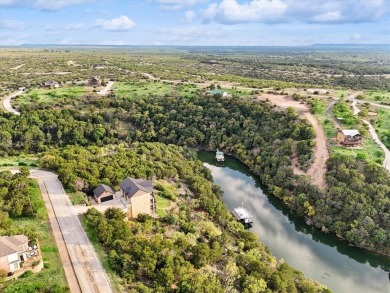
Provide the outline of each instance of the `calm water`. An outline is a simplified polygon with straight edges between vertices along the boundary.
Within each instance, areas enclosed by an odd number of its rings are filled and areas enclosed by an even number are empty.
[[[390,258],[378,255],[350,246],[345,242],[332,235],[327,235],[312,227],[307,225],[300,219],[290,214],[278,199],[272,197],[268,198],[263,192],[259,181],[247,167],[234,158],[226,157],[225,163],[217,163],[214,159],[215,154],[208,152],[199,152],[198,156],[205,166],[211,170],[215,183],[221,186],[224,192],[223,200],[230,209],[243,205],[251,212],[254,218],[254,225],[250,230],[260,236],[261,242],[268,246],[273,255],[279,259],[282,258],[293,267],[300,270],[308,277],[324,284],[334,292],[347,293],[355,293],[360,292],[365,293],[378,292],[390,293],[390,281],[387,273],[390,269]]]

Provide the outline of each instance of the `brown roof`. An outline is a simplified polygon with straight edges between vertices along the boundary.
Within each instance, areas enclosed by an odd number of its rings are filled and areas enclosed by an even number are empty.
[[[16,253],[23,251],[23,249],[22,245],[28,243],[28,237],[24,235],[17,235],[13,236],[1,236],[0,239],[0,257],[2,257],[7,256],[11,254]]]
[[[105,193],[106,192],[110,192],[108,193],[114,194],[115,192],[110,186],[103,184],[100,185],[94,189],[93,194],[94,192],[95,197],[99,197]]]
[[[153,184],[151,180],[137,179],[126,177],[120,184],[120,188],[123,189],[126,194],[130,197],[134,196],[137,192],[139,194],[137,195],[152,193],[153,191]],[[141,191],[141,193],[138,192]]]

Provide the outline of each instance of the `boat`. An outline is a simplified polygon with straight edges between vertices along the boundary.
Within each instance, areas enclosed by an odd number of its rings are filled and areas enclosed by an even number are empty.
[[[220,151],[217,149],[216,154],[216,156],[215,157],[218,162],[223,162],[224,160],[224,153]]]
[[[253,224],[253,218],[249,211],[243,207],[236,207],[238,208],[234,208],[231,212],[233,215],[237,220],[239,222],[243,224],[245,228],[251,228]]]

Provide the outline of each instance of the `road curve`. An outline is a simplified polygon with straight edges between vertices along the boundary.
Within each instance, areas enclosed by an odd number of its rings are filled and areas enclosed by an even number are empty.
[[[30,171],[32,177],[38,178],[44,183],[39,185],[43,193],[47,193],[64,240],[77,280],[81,292],[90,293],[108,293],[113,292],[106,274],[100,263],[92,245],[85,233],[78,218],[75,210],[64,190],[56,174],[46,171],[34,169]],[[71,289],[77,287],[75,284],[69,284]],[[76,289],[71,292],[80,292]]]
[[[23,90],[19,90],[19,91],[7,97],[3,100],[3,106],[5,110],[12,113],[16,115],[20,115],[20,112],[19,112],[12,108],[11,103],[11,99],[25,92]]]
[[[373,126],[366,120],[362,119],[363,122],[368,125],[370,134],[376,143],[381,147],[385,154],[385,158],[382,165],[386,169],[390,172],[390,152],[387,148],[380,140]]]
[[[109,81],[105,87],[101,90],[98,93],[98,95],[106,96],[111,89],[114,83],[113,81]]]

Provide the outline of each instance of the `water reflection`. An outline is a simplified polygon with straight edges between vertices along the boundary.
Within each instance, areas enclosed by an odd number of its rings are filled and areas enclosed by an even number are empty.
[[[261,188],[261,184],[245,166],[233,158],[227,157],[223,166],[216,166],[213,157],[213,153],[201,152],[198,156],[212,172],[215,183],[221,186],[224,192],[223,200],[227,205],[231,209],[242,204],[253,213],[254,224],[251,230],[259,236],[261,240],[277,258],[283,258],[294,267],[300,270],[307,276],[327,285],[331,289],[336,292],[383,292],[390,293],[388,276],[386,272],[390,266],[390,259],[350,246],[345,242],[332,235],[327,235],[315,228],[307,225],[299,218],[290,213],[278,199],[265,196]]]

